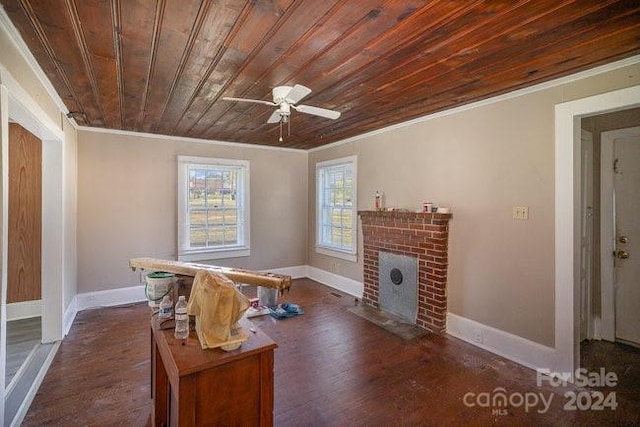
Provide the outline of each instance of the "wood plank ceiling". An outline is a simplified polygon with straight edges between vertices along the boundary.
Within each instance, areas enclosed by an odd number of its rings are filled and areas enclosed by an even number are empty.
[[[216,0],[0,0],[5,10],[79,125],[228,141],[308,149],[421,116],[486,98],[640,53],[640,0],[430,0]],[[278,142],[279,125],[265,123],[273,111],[270,106],[223,101],[223,96],[271,100],[271,87],[300,83],[314,90],[302,103],[340,111],[342,115],[337,121],[292,112],[291,135]]]

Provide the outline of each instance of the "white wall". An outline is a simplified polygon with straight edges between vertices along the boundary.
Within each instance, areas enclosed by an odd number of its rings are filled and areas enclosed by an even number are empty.
[[[306,261],[307,183],[307,152],[295,150],[277,150],[247,146],[199,143],[173,139],[111,133],[80,131],[78,137],[78,289],[79,293],[130,286],[140,284],[140,276],[129,269],[128,260],[135,257],[153,257],[176,260],[177,248],[177,155],[186,155],[250,160],[251,257],[214,260],[211,264],[259,270],[304,265]]]
[[[309,158],[309,213],[315,212],[315,164],[320,161],[356,154],[358,158],[358,202],[360,210],[372,209],[375,190],[383,192],[386,206],[416,210],[427,200],[453,208],[450,234],[448,312],[550,347],[554,345],[554,107],[561,102],[640,83],[640,66],[634,65],[611,72],[447,115],[437,115],[432,119],[311,152]],[[309,265],[362,282],[362,259],[357,264],[314,253],[315,216],[311,213],[309,224]],[[530,220],[521,222],[511,219],[511,206],[529,206]]]

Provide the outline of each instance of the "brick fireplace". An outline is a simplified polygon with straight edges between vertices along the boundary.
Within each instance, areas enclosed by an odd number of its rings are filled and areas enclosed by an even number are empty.
[[[417,305],[416,324],[432,332],[443,333],[446,328],[447,296],[448,236],[448,225],[452,214],[424,213],[393,211],[358,211],[362,223],[364,250],[364,282],[363,303],[380,308],[379,269],[379,254],[383,252],[417,258],[418,271],[417,278]]]

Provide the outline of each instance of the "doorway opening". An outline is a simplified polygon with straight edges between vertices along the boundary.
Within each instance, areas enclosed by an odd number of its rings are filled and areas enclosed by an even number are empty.
[[[581,233],[582,215],[581,204],[582,164],[581,153],[582,149],[581,118],[640,107],[640,85],[637,85],[555,105],[555,345],[547,360],[552,371],[567,374],[569,379],[573,381],[575,372],[580,366],[580,351],[581,295],[580,287],[581,251]],[[591,264],[594,268],[600,264]]]
[[[36,354],[37,348],[42,341],[41,290],[42,258],[41,254],[42,242],[42,140],[17,123],[9,123],[8,200],[8,255],[7,290],[6,294],[7,312],[6,372],[5,385],[9,395],[14,388],[31,358]]]
[[[19,425],[49,366],[62,339],[64,328],[64,240],[63,149],[65,138],[62,128],[51,119],[4,68],[0,67],[0,130],[2,178],[1,177],[2,244],[0,248],[0,302],[0,359],[3,367],[0,371],[0,419],[4,420],[6,425]],[[40,254],[20,260],[24,265],[17,269],[18,283],[30,282],[41,294],[24,296],[27,301],[19,301],[20,306],[18,312],[28,313],[24,318],[36,318],[29,326],[14,324],[10,320],[18,320],[10,303],[12,290],[9,284],[9,258],[20,245],[10,245],[9,227],[13,226],[10,221],[10,209],[17,208],[20,226],[27,224],[25,213],[35,207],[19,208],[15,201],[10,203],[10,181],[9,172],[10,152],[9,129],[13,125],[18,125],[37,139],[41,154],[41,159],[31,172],[25,172],[23,178],[37,171],[41,172],[39,179],[32,179],[41,183],[40,205],[41,213],[30,224],[40,224],[40,240],[19,249],[24,251],[27,246],[39,246]],[[18,341],[28,336],[26,346],[34,345],[23,363],[16,362],[13,366],[14,372],[6,372],[8,357],[14,357],[8,335],[17,331]],[[30,274],[39,273],[40,280],[39,286],[33,284],[33,277],[27,278],[27,270]],[[34,231],[28,227],[29,231],[24,235],[30,236]],[[39,300],[39,310],[32,312]],[[32,193],[31,188],[22,195]],[[32,264],[28,269],[25,264]]]
[[[629,367],[640,366],[640,311],[636,309],[640,304],[640,264],[637,260],[640,255],[640,223],[637,213],[640,208],[640,193],[637,188],[640,183],[640,107],[583,117],[580,122],[581,139],[580,192],[580,218],[579,285],[576,289],[579,296],[576,308],[579,313],[579,365],[589,372],[597,372],[600,368],[627,376],[621,384],[640,384],[640,370]]]

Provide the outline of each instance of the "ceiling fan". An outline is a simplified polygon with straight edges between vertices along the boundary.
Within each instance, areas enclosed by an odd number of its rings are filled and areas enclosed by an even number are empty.
[[[337,111],[306,105],[297,105],[295,104],[312,92],[312,90],[300,84],[293,86],[277,86],[272,89],[272,93],[273,101],[258,100],[252,99],[228,97],[223,97],[223,100],[232,101],[257,103],[271,106],[278,107],[268,119],[266,123],[280,123],[280,141],[282,141],[282,123],[289,123],[291,113],[291,109],[304,113],[331,119],[336,119],[340,117],[341,113]]]

